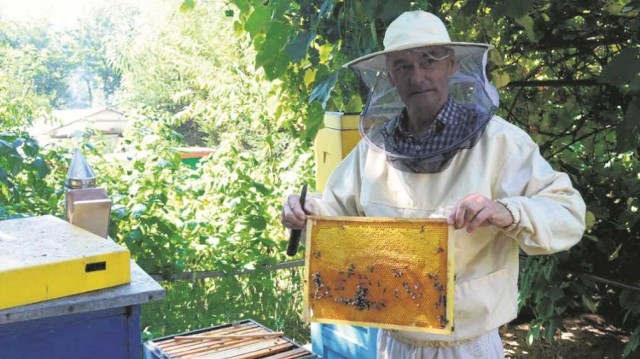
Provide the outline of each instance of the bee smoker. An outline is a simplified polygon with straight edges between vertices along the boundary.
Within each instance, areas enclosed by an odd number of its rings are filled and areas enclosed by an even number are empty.
[[[65,218],[68,222],[91,232],[103,238],[107,238],[108,232],[109,217],[111,206],[111,201],[105,189],[96,186],[96,178],[94,173],[81,153],[79,149],[74,149],[72,158],[67,175],[65,193]]]

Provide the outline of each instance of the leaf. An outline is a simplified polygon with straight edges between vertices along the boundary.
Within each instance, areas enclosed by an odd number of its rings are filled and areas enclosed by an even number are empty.
[[[389,24],[401,14],[406,11],[410,10],[411,6],[411,3],[407,1],[388,1],[381,14],[379,15],[381,19],[385,24]]]
[[[625,358],[630,355],[633,351],[635,351],[638,346],[640,343],[640,325],[638,325],[631,336],[630,335],[629,341],[625,347],[623,353],[623,358]]]
[[[326,108],[326,104],[330,96],[331,92],[338,80],[339,71],[334,71],[327,76],[321,79],[313,90],[310,96],[309,101],[320,101],[323,109]]]
[[[609,257],[608,260],[611,261],[612,261],[618,258],[620,250],[623,244],[621,243],[620,243],[615,250]]]
[[[143,235],[142,231],[138,228],[137,228],[129,232],[125,238],[125,241],[137,242],[143,239]]]
[[[640,102],[640,96],[634,96],[625,113],[624,119],[616,128],[616,150],[620,152],[624,152],[636,149],[636,148],[640,142]]]
[[[319,13],[318,18],[322,18],[332,10],[334,1],[332,0],[324,0]]]
[[[263,184],[259,182],[255,181],[254,180],[254,185],[257,190],[262,194],[264,195],[268,195],[270,192],[268,188]]]
[[[38,177],[41,179],[48,175],[50,173],[50,169],[42,158],[38,157],[33,161],[33,165],[36,170]]]
[[[124,218],[124,217],[126,213],[126,208],[124,205],[118,204],[119,205],[114,205],[111,210],[111,213],[116,217],[120,219]]]
[[[265,229],[267,223],[265,218],[260,216],[253,216],[249,218],[249,223],[251,227],[259,231],[261,231]]]
[[[232,1],[239,10],[240,12],[244,14],[249,12],[251,10],[251,6],[247,0],[234,0]]]
[[[377,15],[382,13],[382,7],[383,3],[382,1],[374,0],[362,0],[362,8],[364,12],[368,19],[374,21],[377,17]]]
[[[547,319],[551,317],[553,315],[554,311],[554,304],[551,298],[545,297],[536,305],[537,315],[538,318]]]
[[[498,73],[493,76],[493,81],[492,81],[497,88],[501,88],[507,85],[510,81],[510,75],[505,72],[501,72],[503,73]]]
[[[527,38],[532,42],[536,42],[536,36],[534,28],[534,21],[532,17],[528,15],[516,19],[516,22],[522,26],[523,26],[526,32]]]
[[[597,307],[596,305],[591,298],[587,297],[588,296],[584,294],[583,293],[581,297],[583,305],[593,313],[594,313],[597,311]]]
[[[9,185],[8,174],[6,170],[0,167],[0,182],[8,186]]]
[[[624,85],[637,76],[640,72],[640,68],[639,49],[635,47],[627,47],[614,56],[604,67],[598,78],[599,81],[619,87]]]
[[[529,347],[533,344],[533,340],[539,336],[540,329],[540,325],[541,324],[537,323],[531,325],[526,337],[526,341]]]
[[[295,36],[295,37],[286,44],[286,52],[292,62],[298,62],[304,59],[310,44],[316,36],[316,32],[307,31],[303,31]]]
[[[32,140],[28,140],[24,142],[23,149],[24,153],[28,156],[32,157],[36,156],[39,150],[39,146],[37,142]]]
[[[269,2],[269,6],[272,10],[273,12],[272,19],[276,19],[280,20],[282,19],[284,14],[289,10],[290,10],[291,0],[281,0],[273,1],[273,0]]]
[[[282,76],[286,71],[288,64],[288,58],[283,51],[288,37],[289,29],[286,25],[280,22],[273,22],[269,28],[260,51],[256,57],[256,65],[263,67],[269,80],[273,80]]]
[[[565,297],[564,292],[562,289],[558,288],[552,288],[548,293],[549,298],[555,302]]]
[[[632,92],[636,92],[640,91],[640,74],[632,78],[632,79],[630,82],[630,89]]]
[[[271,17],[271,12],[267,7],[263,6],[257,6],[248,18],[246,22],[244,27],[246,31],[250,33],[251,37],[255,37],[259,33],[266,33],[269,28]]]
[[[597,219],[594,213],[590,211],[588,211],[586,212],[585,221],[586,227],[587,229],[591,229],[596,222]]]
[[[147,206],[144,204],[139,203],[134,205],[131,211],[133,219],[134,218],[138,218],[143,215],[146,211],[147,210]]]
[[[640,313],[640,294],[637,293],[630,290],[624,289],[621,293],[619,298],[620,304],[622,308],[636,313]]]
[[[184,0],[180,7],[180,11],[183,12],[189,11],[195,8],[196,3],[195,0]]]

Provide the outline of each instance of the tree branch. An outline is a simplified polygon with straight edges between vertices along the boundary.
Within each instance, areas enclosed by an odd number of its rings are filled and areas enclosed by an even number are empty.
[[[573,86],[608,86],[604,83],[601,83],[594,79],[579,79],[577,80],[536,80],[514,81],[509,82],[505,87],[550,87]]]

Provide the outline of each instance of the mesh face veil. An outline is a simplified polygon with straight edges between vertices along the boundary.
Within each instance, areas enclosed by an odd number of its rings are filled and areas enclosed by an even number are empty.
[[[368,98],[360,119],[360,132],[371,147],[386,154],[388,161],[395,167],[403,171],[421,173],[435,173],[444,170],[458,151],[471,148],[480,138],[499,103],[497,90],[488,82],[485,71],[487,59],[487,54],[491,47],[486,45],[450,43],[434,46],[426,46],[402,51],[415,51],[421,54],[420,66],[426,70],[454,55],[456,70],[448,79],[448,97],[447,101],[434,120],[432,131],[428,131],[424,137],[417,137],[408,132],[403,124],[407,115],[406,106],[396,88],[390,81],[386,61],[386,54],[381,54],[348,64],[368,87],[369,91]]]

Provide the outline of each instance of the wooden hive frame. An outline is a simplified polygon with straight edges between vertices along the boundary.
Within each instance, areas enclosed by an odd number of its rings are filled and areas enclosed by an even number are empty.
[[[371,326],[388,329],[408,330],[450,335],[454,328],[453,302],[454,296],[453,229],[444,218],[430,219],[408,219],[361,217],[332,217],[310,216],[307,222],[307,243],[305,257],[304,310],[305,320],[322,323]]]

